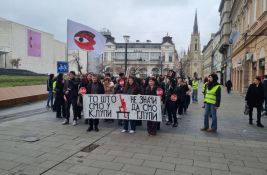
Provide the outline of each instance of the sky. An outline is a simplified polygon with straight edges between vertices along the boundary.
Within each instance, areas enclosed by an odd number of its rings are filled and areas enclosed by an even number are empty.
[[[153,42],[161,42],[164,36],[168,35],[172,37],[178,51],[187,50],[190,43],[191,34],[193,30],[194,19],[196,8],[198,15],[198,22],[202,47],[209,42],[211,33],[216,33],[219,29],[219,8],[220,0],[0,0],[0,17],[43,31],[53,34],[56,39],[66,42],[67,24],[67,18],[91,27],[99,31],[104,28],[109,29],[114,37],[116,42],[124,42],[123,35],[129,35],[131,43],[137,40],[143,41],[150,40]]]

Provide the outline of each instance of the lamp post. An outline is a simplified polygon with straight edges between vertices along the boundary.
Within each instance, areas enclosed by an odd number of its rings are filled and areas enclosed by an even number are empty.
[[[161,65],[160,63],[161,69],[161,77],[163,73],[163,67],[162,60],[162,56],[159,56],[160,60]]]
[[[125,75],[126,77],[127,69],[127,44],[128,46],[130,36],[126,35],[123,36],[123,37],[125,41]]]

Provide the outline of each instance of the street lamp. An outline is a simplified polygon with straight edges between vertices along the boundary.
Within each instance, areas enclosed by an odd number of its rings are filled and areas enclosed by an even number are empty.
[[[160,60],[161,65],[160,63],[161,69],[161,77],[163,73],[163,67],[162,60],[162,56],[159,56]]]
[[[126,77],[127,69],[127,46],[129,42],[130,36],[126,35],[123,36],[123,37],[125,41],[125,75]]]

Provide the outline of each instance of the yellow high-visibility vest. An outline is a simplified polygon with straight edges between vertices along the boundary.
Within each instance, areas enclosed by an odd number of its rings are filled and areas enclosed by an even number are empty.
[[[205,95],[204,102],[210,104],[216,104],[216,93],[218,89],[220,86],[221,85],[218,85],[214,86],[210,91],[207,87],[206,90]]]
[[[54,81],[52,87],[53,85],[53,91],[55,94],[56,90],[56,81]]]
[[[205,92],[206,87],[208,83],[209,82],[204,83],[202,89],[202,93],[206,93]]]
[[[193,87],[192,88],[193,90],[197,90],[198,88],[198,86],[199,82],[197,80],[193,80],[192,85]]]

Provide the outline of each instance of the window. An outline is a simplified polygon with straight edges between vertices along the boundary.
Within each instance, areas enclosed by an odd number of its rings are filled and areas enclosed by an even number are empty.
[[[147,52],[143,52],[139,53],[139,56],[137,57],[142,58],[142,60],[149,60],[149,53]]]
[[[195,43],[195,51],[197,51],[198,50],[197,45],[197,43]]]
[[[173,60],[173,53],[169,53],[169,62],[172,62]]]
[[[107,61],[108,61],[108,53],[106,52],[104,52],[104,60]]]
[[[161,53],[159,52],[151,52],[150,55],[150,60],[160,60]]]
[[[262,0],[262,12],[265,12],[266,10],[266,0]]]
[[[115,59],[117,60],[121,60],[125,59],[125,53],[123,52],[116,52],[115,55]]]

